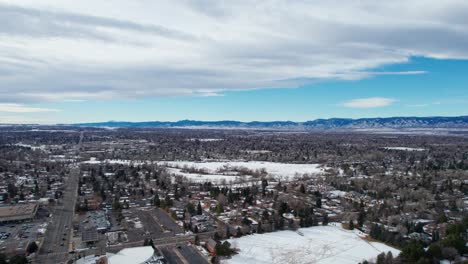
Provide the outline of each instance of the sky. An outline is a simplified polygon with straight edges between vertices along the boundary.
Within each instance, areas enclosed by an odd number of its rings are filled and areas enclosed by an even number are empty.
[[[80,0],[0,0],[0,123],[37,123],[44,124],[90,122],[111,120],[142,121],[154,120],[173,121],[184,119],[207,120],[271,121],[276,120],[306,121],[321,118],[344,117],[348,118],[406,116],[468,116],[468,2],[464,0],[361,1],[315,0],[238,0],[234,1],[212,0],[114,0],[102,1]]]

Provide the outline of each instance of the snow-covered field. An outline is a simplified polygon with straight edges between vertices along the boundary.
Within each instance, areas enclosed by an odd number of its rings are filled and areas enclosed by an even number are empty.
[[[223,262],[225,264],[266,263],[281,263],[300,264],[304,263],[335,264],[357,264],[365,259],[369,260],[374,258],[382,252],[386,252],[391,251],[394,256],[398,255],[399,251],[384,244],[375,242],[369,242],[361,238],[358,230],[351,231],[343,229],[339,226],[334,225],[332,226],[319,226],[299,229],[298,232],[290,231],[284,231],[262,234],[257,234],[229,240],[233,247],[240,249],[239,253],[235,255],[230,259]]]
[[[140,165],[156,163],[159,165],[168,167],[169,172],[175,176],[182,176],[193,182],[203,182],[210,181],[214,183],[235,183],[241,180],[250,180],[253,175],[239,175],[238,170],[246,169],[252,171],[259,171],[263,170],[272,178],[284,180],[290,180],[305,175],[320,175],[324,173],[325,168],[319,164],[297,164],[269,162],[251,161],[206,161],[202,162],[180,161],[153,161],[127,160],[115,160],[107,159],[102,161],[92,158],[90,160],[82,162],[85,164],[116,164],[140,166]],[[193,168],[204,171],[205,173],[181,171],[185,168]]]
[[[136,166],[140,166],[146,164],[150,164],[153,162],[149,161],[131,160],[107,159],[102,161],[95,158],[90,158],[90,160],[81,162],[84,164],[119,164],[129,166],[131,165]]]
[[[410,151],[423,151],[426,150],[422,148],[418,148],[402,147],[385,147],[385,149],[389,150],[393,150]]]
[[[233,183],[238,182],[242,179],[246,180],[250,180],[252,176],[237,176],[233,175],[213,174],[206,174],[186,173],[181,171],[181,169],[173,168],[168,168],[168,171],[172,174],[179,176],[182,176],[193,182],[197,182],[201,183],[210,181],[214,183],[221,183],[224,181],[227,183]]]
[[[260,170],[265,169],[268,175],[279,178],[289,178],[291,179],[296,176],[301,176],[305,174],[314,175],[324,174],[324,168],[319,164],[299,164],[279,163],[271,162],[249,161],[225,161],[203,162],[177,161],[171,162],[159,162],[170,167],[181,168],[187,167],[189,168],[193,167],[197,169],[202,169],[206,171],[210,174],[219,174],[220,170],[227,170],[235,168],[246,168],[250,170]]]
[[[234,183],[238,183],[242,180],[251,180],[253,175],[244,175],[240,176],[236,170],[240,170],[244,168],[253,171],[259,171],[264,170],[267,174],[267,176],[277,179],[288,180],[305,175],[319,175],[324,173],[324,168],[318,164],[300,164],[278,163],[271,162],[247,161],[209,161],[201,162],[179,161],[173,161],[169,162],[158,162],[158,164],[169,167],[169,171],[175,175],[179,175],[185,177],[189,180],[195,182],[203,182],[210,181],[216,184]],[[194,168],[197,170],[203,170],[205,173],[187,172],[182,171],[183,168]]]

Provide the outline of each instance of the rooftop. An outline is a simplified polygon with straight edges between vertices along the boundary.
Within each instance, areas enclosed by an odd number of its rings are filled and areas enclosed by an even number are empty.
[[[37,211],[38,207],[36,203],[28,203],[26,204],[21,204],[17,205],[5,206],[0,207],[0,222],[11,221],[16,221],[29,219],[34,217]]]

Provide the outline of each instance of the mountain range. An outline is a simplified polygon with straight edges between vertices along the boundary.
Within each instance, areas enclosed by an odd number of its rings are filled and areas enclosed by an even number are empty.
[[[83,123],[71,124],[72,126],[93,127],[140,127],[169,128],[210,128],[233,129],[277,129],[300,130],[322,130],[345,129],[382,129],[437,128],[468,128],[468,116],[460,116],[456,117],[398,117],[376,118],[362,118],[358,119],[342,118],[318,119],[311,121],[302,122],[284,121],[273,121],[263,122],[259,121],[245,122],[228,120],[222,121],[210,121],[182,120],[173,122],[157,121],[134,122],[120,121],[113,121],[90,123]]]

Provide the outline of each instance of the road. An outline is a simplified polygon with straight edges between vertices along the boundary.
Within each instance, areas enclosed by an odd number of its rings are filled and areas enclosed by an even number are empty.
[[[68,178],[65,182],[67,186],[64,191],[64,194],[59,205],[57,205],[53,215],[52,220],[49,224],[45,235],[44,242],[41,247],[37,261],[37,263],[63,263],[67,261],[67,256],[69,251],[69,247],[71,235],[72,223],[77,195],[77,191],[79,178],[79,168],[74,168],[70,170]]]
[[[74,214],[78,190],[80,171],[79,166],[73,166],[70,170],[68,178],[64,180],[65,187],[63,193],[63,197],[59,200],[45,234],[44,241],[40,249],[39,254],[36,259],[36,263],[65,263],[68,259],[68,255],[72,230],[72,222]],[[83,131],[80,136],[80,139],[76,147],[78,152],[80,148],[83,140]]]

